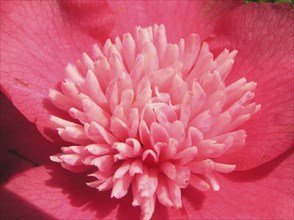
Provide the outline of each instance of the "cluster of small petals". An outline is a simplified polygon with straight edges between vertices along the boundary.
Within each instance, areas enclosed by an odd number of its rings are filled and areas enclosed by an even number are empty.
[[[237,52],[225,50],[215,58],[210,51],[207,43],[201,43],[198,35],[192,34],[186,39],[181,39],[178,44],[168,44],[164,25],[145,28],[137,27],[134,38],[129,32],[121,38],[117,37],[114,42],[107,40],[103,48],[94,45],[92,59],[85,52],[75,65],[69,64],[66,68],[66,78],[59,91],[51,89],[49,95],[53,103],[70,116],[70,120],[51,115],[52,126],[56,128],[62,139],[74,145],[61,148],[62,153],[51,157],[52,161],[59,162],[65,168],[75,172],[79,172],[96,169],[94,173],[88,174],[94,179],[88,185],[102,191],[111,189],[111,196],[118,199],[124,197],[130,190],[133,195],[132,206],[141,206],[141,219],[150,219],[154,211],[156,200],[167,207],[182,208],[181,190],[190,185],[201,191],[211,189],[217,191],[220,187],[215,177],[215,172],[228,173],[235,169],[235,165],[219,163],[213,160],[223,155],[237,150],[245,144],[246,132],[239,127],[261,108],[253,100],[256,83],[247,81],[244,77],[226,87],[224,81],[231,69]]]

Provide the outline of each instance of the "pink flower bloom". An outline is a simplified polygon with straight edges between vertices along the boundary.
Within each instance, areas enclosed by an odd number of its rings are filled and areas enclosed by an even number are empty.
[[[68,113],[72,119],[68,120],[52,115],[51,121],[63,140],[75,145],[61,148],[62,153],[50,157],[53,161],[58,162],[65,168],[74,172],[79,172],[96,168],[90,175],[96,178],[87,185],[101,191],[112,190],[111,197],[122,199],[132,188],[133,206],[141,206],[141,219],[150,219],[154,212],[156,201],[168,207],[182,208],[181,190],[190,185],[201,191],[207,191],[211,186],[214,191],[218,191],[220,187],[215,177],[215,172],[228,173],[235,169],[235,165],[213,161],[223,155],[237,150],[245,144],[246,131],[237,128],[260,110],[260,106],[252,102],[256,83],[247,82],[244,77],[225,87],[224,81],[232,68],[237,51],[224,50],[215,60],[206,43],[200,44],[199,35],[192,34],[177,44],[168,44],[164,25],[145,28],[137,27],[134,39],[130,33],[124,34],[122,40],[118,36],[113,43],[107,39],[102,51],[96,44],[93,48],[94,61],[85,52],[77,66],[68,63],[66,70],[66,79],[61,85],[62,92],[50,90],[50,99],[60,109]]]
[[[40,132],[48,138],[57,140],[49,126],[49,115],[57,116],[51,118],[63,139],[75,143],[76,147],[64,147],[63,153],[52,158],[67,168],[76,171],[95,165],[101,170],[93,174],[97,180],[85,179],[84,175],[68,173],[53,165],[32,169],[15,177],[3,186],[2,190],[5,200],[2,215],[6,217],[30,215],[30,218],[88,219],[99,218],[138,218],[140,209],[132,208],[132,204],[141,206],[143,217],[148,218],[153,214],[155,193],[158,201],[152,218],[284,218],[290,218],[293,214],[293,179],[289,173],[292,158],[289,151],[293,144],[293,77],[292,72],[293,30],[287,21],[294,18],[290,8],[285,5],[278,6],[266,5],[241,5],[236,1],[215,2],[214,1],[176,3],[112,2],[76,4],[62,1],[59,5],[53,2],[18,2],[14,4],[6,3],[1,8],[1,60],[2,90],[28,119],[36,123]],[[185,46],[168,46],[170,53],[164,53],[165,42],[162,27],[152,35],[155,47],[150,43],[142,44],[152,36],[144,29],[138,30],[136,44],[132,43],[130,35],[126,35],[121,44],[117,40],[115,48],[107,42],[103,52],[109,61],[111,70],[108,74],[97,74],[90,59],[84,55],[84,64],[78,62],[77,66],[82,74],[84,65],[91,71],[85,73],[85,79],[80,77],[73,66],[67,67],[67,81],[61,85],[62,92],[72,98],[61,101],[56,97],[64,97],[61,93],[51,90],[51,98],[55,104],[81,122],[72,123],[61,119],[69,120],[68,114],[57,110],[47,100],[48,88],[58,88],[57,83],[64,80],[63,69],[66,63],[74,61],[97,40],[101,44],[108,38],[133,30],[136,25],[147,26],[162,22],[166,27],[167,36],[173,42],[178,42],[181,36],[187,39]],[[26,148],[18,147],[13,151],[41,164],[48,163],[47,155],[57,152],[56,145],[37,137],[38,142],[25,143]],[[260,108],[255,104],[250,104],[255,83],[244,83],[243,77],[257,82],[255,102],[262,104],[262,110],[240,128],[235,125],[222,126],[226,120],[235,122],[256,112]],[[225,48],[239,51],[230,74],[226,76],[232,66],[234,52],[230,54],[226,51],[213,63],[205,44],[199,43],[197,36],[190,33],[199,33],[201,41],[207,41],[215,57]],[[247,88],[250,93],[242,92],[231,99],[237,101],[245,93],[238,105],[232,105],[221,98],[233,87],[237,91]],[[243,128],[247,131],[246,146],[240,151],[220,157],[224,152],[243,144],[245,137]],[[219,192],[196,192],[193,187],[202,190],[210,186],[217,191],[216,175],[221,187]],[[206,97],[199,110],[190,100],[201,103],[201,97],[195,98],[196,94],[200,94],[202,88]],[[86,181],[93,187],[103,189],[113,187],[112,193],[97,192],[84,185]],[[214,171],[231,172],[234,166],[224,164],[236,164],[238,169],[247,171],[234,172],[225,176],[219,175]],[[134,44],[143,55],[135,62],[131,52]],[[216,73],[197,76],[195,68],[205,68]],[[107,65],[96,47],[95,53],[99,66]],[[97,81],[104,93],[97,99],[90,93],[97,92]],[[208,151],[208,148],[215,149],[213,138],[219,142],[220,151]],[[130,72],[117,80],[111,81],[118,72]],[[144,58],[154,58],[154,50],[159,55],[158,63]],[[54,146],[50,150],[43,152],[47,147],[38,149],[39,145]],[[4,119],[15,124],[7,129],[15,131],[16,121]],[[76,88],[85,95],[73,96]],[[168,208],[164,206],[183,206],[180,210]],[[272,195],[276,200],[275,204],[267,202]],[[241,84],[238,90],[233,86],[235,81]],[[201,56],[209,58],[199,65]],[[129,185],[134,195],[126,194]],[[139,67],[145,72],[138,78]],[[62,147],[70,145],[58,140]],[[26,139],[32,132],[27,133],[22,129]],[[108,168],[116,168],[109,175]],[[126,70],[120,63],[121,58],[125,64]],[[202,123],[205,118],[212,124]],[[201,51],[199,56],[195,55],[197,50]],[[157,69],[153,75],[150,70]],[[223,146],[232,146],[228,150]],[[26,16],[29,9],[31,16]],[[12,209],[19,212],[11,213]],[[23,128],[29,127],[24,123]]]

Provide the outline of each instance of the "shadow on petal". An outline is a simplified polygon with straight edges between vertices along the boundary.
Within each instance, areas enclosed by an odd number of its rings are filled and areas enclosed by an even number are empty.
[[[288,158],[290,157],[293,152],[292,148],[285,153],[279,156],[273,160],[266,163],[258,167],[249,170],[243,171],[236,171],[229,175],[222,175],[229,180],[236,182],[250,182],[260,180],[266,177],[274,170],[284,161]]]
[[[0,217],[2,219],[29,219],[33,220],[42,219],[52,219],[52,217],[41,210],[37,207],[32,204],[28,203],[27,200],[24,199],[20,196],[16,194],[8,189],[2,189],[1,187],[1,198],[0,202],[1,204],[0,208],[1,212]]]
[[[82,211],[94,213],[93,216],[99,219],[103,218],[110,219],[139,219],[140,209],[132,207],[132,197],[130,192],[123,198],[119,200],[111,197],[111,191],[99,192],[99,191],[89,187],[85,183],[87,178],[84,178],[84,174],[72,173],[57,166],[50,166],[45,167],[49,170],[50,179],[45,182],[50,187],[56,188],[60,188],[63,194],[67,195],[69,199],[70,203],[74,208],[78,208],[82,210]]]
[[[189,202],[192,207],[196,210],[200,210],[205,199],[205,193],[201,192],[190,186],[189,187],[185,189],[181,192],[183,192],[182,196],[185,198],[185,201]],[[185,204],[186,203],[182,204],[185,205]]]
[[[1,146],[0,151],[0,162],[1,166],[0,171],[1,175],[0,179],[1,183],[6,182],[9,178],[18,173],[37,166],[40,164],[49,163],[49,156],[55,153],[60,147],[44,139],[35,126],[26,119],[23,116],[13,105],[5,95],[1,91],[0,96],[1,107],[0,116],[0,120],[1,124],[0,129],[0,142]]]

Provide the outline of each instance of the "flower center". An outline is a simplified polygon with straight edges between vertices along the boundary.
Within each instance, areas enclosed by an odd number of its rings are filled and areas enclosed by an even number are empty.
[[[65,168],[75,172],[83,172],[95,167],[96,171],[90,174],[94,179],[88,185],[101,191],[112,190],[111,196],[120,199],[130,191],[133,195],[133,206],[141,206],[141,219],[150,219],[154,211],[156,200],[168,207],[182,208],[181,190],[190,185],[201,191],[205,191],[211,188],[216,191],[220,188],[214,174],[215,172],[228,173],[235,169],[235,165],[219,163],[214,161],[218,157],[237,150],[245,144],[246,131],[238,128],[261,108],[252,101],[256,84],[243,78],[227,86],[224,82],[232,67],[237,52],[225,50],[214,59],[213,55],[209,50],[207,43],[200,43],[198,35],[192,34],[186,39],[181,39],[178,44],[168,44],[164,26],[153,25],[153,27],[143,28],[137,27],[134,38],[127,32],[121,40],[118,36],[113,43],[108,39],[102,49],[94,45],[92,59],[85,53],[75,66],[70,63],[66,68],[66,79],[61,85],[61,91],[51,90],[49,95],[53,103],[62,110],[68,113],[72,120],[51,116],[51,120],[62,139],[74,145],[61,148],[62,153],[50,157],[52,161],[59,162]]]

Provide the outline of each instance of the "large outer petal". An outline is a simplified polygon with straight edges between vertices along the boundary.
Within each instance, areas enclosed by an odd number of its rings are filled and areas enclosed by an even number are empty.
[[[198,193],[191,188],[184,192],[184,199],[183,203],[190,219],[269,219],[274,220],[289,219],[293,219],[294,202],[293,199],[294,194],[293,190],[294,180],[293,166],[294,158],[293,152],[288,152],[275,160],[274,160],[259,167],[251,170],[235,172],[226,176],[226,178],[221,176],[218,177],[221,187],[220,191],[216,192],[211,191],[204,193]]]
[[[232,71],[227,80],[228,83],[245,76],[249,81],[253,81],[257,82],[256,95],[256,102],[261,104],[262,108],[260,112],[253,117],[244,127],[247,131],[246,146],[239,152],[231,155],[226,158],[230,163],[236,163],[239,169],[249,169],[257,166],[276,157],[286,151],[293,146],[294,134],[293,116],[294,112],[293,104],[294,100],[293,91],[294,91],[293,68],[293,17],[294,13],[289,5],[253,4],[249,4],[234,10],[220,20],[215,31],[215,37],[209,41],[211,48],[217,53],[226,48],[231,49],[236,49],[239,51]]]
[[[93,29],[80,25],[84,21],[76,18],[70,13],[70,9],[60,5],[55,1],[1,1],[1,86],[3,91],[10,99],[17,108],[32,122],[36,122],[39,129],[44,135],[45,131],[44,127],[48,126],[48,109],[54,111],[48,101],[49,88],[53,88],[64,79],[64,68],[68,62],[74,62],[81,57],[82,52],[91,50],[94,40],[89,35]],[[105,20],[104,22],[101,20],[98,26],[102,24],[112,27],[113,23],[113,19],[108,19],[110,10],[103,14],[97,13],[97,17]],[[104,39],[111,29],[98,28],[94,33],[101,32],[101,37]],[[87,11],[83,12],[87,17]],[[99,3],[103,7],[107,6]],[[78,8],[72,10],[78,11]]]
[[[85,185],[85,178],[81,178],[81,174],[74,174],[68,171],[62,169],[57,165],[51,165],[46,167],[41,167],[35,168],[18,175],[1,188],[1,210],[0,215],[3,219],[28,218],[33,220],[42,218],[49,219],[138,219],[140,214],[140,207],[135,208],[131,206],[132,198],[130,193],[124,198],[119,200],[110,198],[110,192],[100,192]],[[168,209],[162,206],[157,206],[153,219],[186,219],[187,217],[184,209],[179,211]]]
[[[164,24],[166,27],[169,40],[174,43],[178,42],[180,38],[183,38],[192,33],[198,33],[203,41],[213,30],[218,19],[232,9],[244,3],[240,0],[198,0],[196,1],[109,1],[109,3],[115,16],[116,23],[112,33],[113,38],[118,34],[122,34],[128,32],[133,32],[135,26],[141,26],[146,27],[155,24]]]

